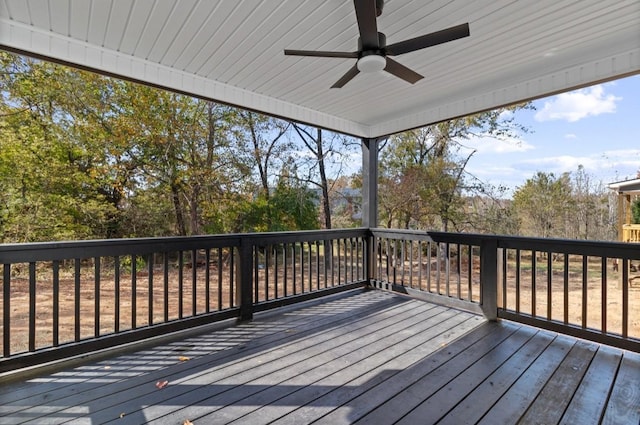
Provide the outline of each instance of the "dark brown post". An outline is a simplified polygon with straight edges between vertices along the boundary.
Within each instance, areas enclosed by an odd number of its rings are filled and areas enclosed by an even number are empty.
[[[253,317],[253,261],[254,241],[249,238],[242,238],[241,243],[239,248],[238,263],[236,267],[236,283],[236,299],[239,304],[239,321],[251,321]]]
[[[362,138],[362,166],[363,178],[362,201],[362,226],[369,229],[377,227],[378,223],[378,147],[379,139]],[[375,262],[375,239],[370,231],[366,241],[365,257],[364,261],[365,269],[365,278],[370,284],[374,278]]]
[[[481,307],[484,315],[488,320],[493,321],[497,320],[497,304],[498,290],[497,292],[499,271],[498,262],[498,247],[496,237],[489,239],[483,239],[480,245],[480,274],[481,296]]]

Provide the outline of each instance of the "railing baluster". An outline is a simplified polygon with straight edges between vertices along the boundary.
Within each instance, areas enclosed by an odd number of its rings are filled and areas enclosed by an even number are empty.
[[[114,332],[116,333],[120,332],[120,269],[120,257],[115,255],[114,260]]]
[[[436,274],[436,290],[437,294],[442,294],[441,287],[441,263],[443,254],[442,253],[442,245],[441,243],[437,243],[437,253]]]
[[[418,245],[417,247],[418,259],[418,288],[421,292],[423,288],[423,279],[422,272],[423,268],[422,249],[422,241],[418,240],[420,241],[417,241]]]
[[[28,348],[29,352],[34,352],[36,345],[36,262],[29,262],[29,321],[28,328],[29,326],[28,337]]]
[[[282,247],[283,253],[283,296],[287,298],[288,292],[288,266],[289,268],[288,261],[288,254],[289,252],[287,243],[284,243]]]
[[[8,358],[11,354],[11,281],[11,264],[4,263],[3,266],[3,357]]]
[[[535,318],[537,314],[536,303],[536,290],[537,254],[537,250],[532,250],[531,253],[532,257],[531,258],[531,314]],[[548,251],[546,255],[551,255]]]
[[[313,269],[312,265],[313,261],[312,262],[313,252],[312,245],[310,241],[308,241],[307,244],[309,254],[308,257],[309,282],[309,292],[313,292]]]
[[[232,249],[230,252],[230,259],[229,257],[230,265],[230,274],[229,278],[230,284],[229,296],[230,300],[230,305],[229,303],[230,308],[235,307],[234,298],[235,289],[234,291],[235,281],[235,250]]]
[[[588,327],[587,319],[588,307],[588,257],[583,255],[582,258],[582,323],[582,328],[585,329]],[[569,322],[568,321],[568,313],[565,314],[565,323]],[[565,290],[565,299],[568,299],[567,294],[568,290]],[[565,304],[565,309],[568,310],[568,300]]]
[[[59,260],[54,260],[52,263],[52,274],[53,272],[52,281],[53,285],[52,289],[53,293],[53,301],[52,312],[53,316],[52,331],[52,345],[56,348],[59,344],[59,326],[60,308],[59,304],[60,298],[59,266],[60,265]]]
[[[516,314],[520,314],[520,294],[521,272],[521,254],[520,249],[516,249],[516,289],[515,287],[516,298],[515,303],[516,301]]]
[[[253,298],[255,302],[260,302],[259,291],[259,277],[260,255],[260,246],[255,246],[252,250],[252,254],[253,258],[252,262],[253,266]],[[241,258],[241,265],[245,262],[243,258]],[[247,267],[246,265],[241,267]]]
[[[304,271],[305,267],[304,254],[304,242],[300,242],[299,244],[300,250],[300,280],[301,288],[300,293],[305,293],[304,285],[305,279],[305,275]]]
[[[457,293],[456,297],[460,299],[462,298],[461,293],[461,284],[462,262],[462,257],[461,246],[458,242],[458,244],[456,244],[456,259],[457,259],[456,263],[457,271],[456,269],[457,279],[456,285],[457,289]]]
[[[131,257],[131,329],[137,329],[137,258],[135,254],[132,254]]]
[[[564,286],[564,298],[563,305],[564,315],[563,320],[566,325],[569,321],[569,296],[568,298],[569,290],[569,255],[565,253],[564,256],[564,272],[563,276],[564,280],[563,284]],[[585,255],[583,257],[583,286],[586,296],[586,264],[587,264]],[[586,303],[583,303],[583,308],[586,308]]]
[[[601,315],[601,329],[602,333],[607,334],[607,307],[608,303],[607,288],[607,259],[604,255],[601,259],[601,288],[602,292],[601,297],[601,306],[602,310]]]
[[[336,244],[337,250],[336,248],[337,268],[337,274],[338,284],[344,283],[342,281],[342,267],[341,250],[341,246],[340,239],[336,239]]]
[[[626,258],[622,260],[622,338],[628,338],[628,329],[629,307],[629,278],[628,261]]]
[[[316,260],[316,289],[319,290],[321,286],[320,285],[320,256],[319,241],[315,240]]]
[[[273,258],[274,264],[274,299],[278,299],[279,297],[278,289],[279,279],[279,254],[278,256],[279,250],[279,246],[274,244],[273,248],[274,260]]]
[[[183,300],[184,290],[184,264],[183,251],[179,250],[178,253],[178,318],[181,319],[183,318],[183,304],[184,298]]]
[[[165,251],[163,254],[163,288],[164,286],[163,302],[164,318],[165,322],[169,321],[169,252]]]
[[[80,308],[81,270],[81,266],[80,259],[76,258],[74,261],[74,338],[75,342],[80,341],[81,337]]]
[[[218,294],[218,309],[219,311],[223,309],[223,263],[222,248],[218,248],[218,280],[217,284]],[[230,272],[233,274],[233,271]],[[229,306],[232,307],[232,304]]]
[[[427,245],[428,252],[427,267],[427,290],[428,292],[432,292],[431,281],[431,273],[432,251],[432,242],[428,240]]]
[[[271,245],[265,245],[265,255],[264,259],[265,263],[263,268],[265,277],[264,281],[265,281],[265,292],[264,298],[266,302],[270,299],[269,290],[270,271],[271,253]]]
[[[197,316],[197,266],[198,258],[196,248],[191,251],[192,268],[191,271],[191,275],[192,287],[191,294],[192,312],[191,316]]]
[[[293,287],[292,289],[293,295],[297,295],[297,273],[296,266],[297,262],[296,245],[298,245],[294,242],[295,243],[291,243],[291,247],[292,267],[292,281]]]
[[[94,337],[100,337],[100,273],[100,257],[94,257]]]
[[[413,288],[413,267],[414,263],[413,252],[414,254],[413,240],[410,240],[409,243],[409,287]]]
[[[211,257],[211,249],[206,247],[205,252],[205,313],[210,313],[211,310],[210,305],[211,299],[210,294],[211,288],[210,283],[211,275],[210,277]]]
[[[148,257],[148,324],[149,326],[153,325],[154,321],[154,294],[153,283],[154,261],[154,256],[152,252]]]
[[[508,309],[507,302],[507,291],[508,269],[508,249],[502,249],[502,254],[503,258],[502,263],[502,283],[503,287],[502,292],[502,309]],[[471,247],[470,250],[471,252]],[[471,284],[470,287],[471,289]]]
[[[447,297],[450,297],[450,260],[451,256],[450,245],[451,244],[447,243],[445,245],[445,279],[445,293]]]
[[[552,258],[552,253],[548,251],[547,262],[547,316],[547,320],[552,320],[552,295],[553,291],[552,284],[553,269]]]

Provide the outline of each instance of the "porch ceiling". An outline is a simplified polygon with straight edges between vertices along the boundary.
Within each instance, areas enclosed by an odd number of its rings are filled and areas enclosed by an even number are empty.
[[[342,0],[217,1],[193,0],[0,0],[0,48],[36,55],[132,79],[357,136],[376,137],[515,102],[530,99],[640,72],[640,3],[636,0],[547,0],[527,1],[505,0],[388,0],[377,27],[391,43],[468,22],[472,36],[397,57],[398,61],[426,77],[413,86],[387,74],[359,75],[342,89],[329,89],[354,63],[354,59],[284,57],[283,49],[356,51],[358,30],[352,1]]]

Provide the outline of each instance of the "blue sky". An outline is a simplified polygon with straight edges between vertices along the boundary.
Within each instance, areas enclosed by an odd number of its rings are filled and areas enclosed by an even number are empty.
[[[534,101],[536,110],[516,112],[515,120],[529,128],[531,133],[522,134],[519,140],[500,140],[481,138],[465,141],[465,145],[477,150],[467,165],[467,170],[485,182],[498,186],[503,185],[513,190],[521,185],[538,171],[552,172],[557,175],[567,172],[575,172],[581,164],[589,175],[605,184],[628,178],[635,178],[640,166],[640,75],[626,78]]]

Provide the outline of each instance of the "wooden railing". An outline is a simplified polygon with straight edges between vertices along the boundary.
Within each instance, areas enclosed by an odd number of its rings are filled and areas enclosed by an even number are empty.
[[[640,242],[640,224],[624,224],[622,228],[623,235],[622,236],[622,242],[629,242],[636,243]]]
[[[407,293],[413,296],[485,314],[490,319],[496,319],[496,288],[497,270],[496,249],[488,248],[487,243],[492,240],[473,235],[381,229],[372,229],[374,256],[374,264],[372,268],[372,283],[379,288],[394,290]],[[489,263],[483,266],[481,261],[489,259]]]
[[[504,318],[640,352],[640,247],[634,244],[378,229],[351,229],[345,230],[227,235],[192,237],[0,245],[2,288],[0,295],[1,339],[0,372],[64,358],[232,318],[249,319],[257,312],[369,284],[380,289],[391,290],[484,314],[489,319]]]
[[[373,229],[375,258],[372,281],[379,288],[396,290],[457,307],[481,312],[490,319],[499,317],[640,352],[640,245],[621,243],[445,233]]]
[[[158,238],[0,245],[0,265],[2,276],[2,289],[0,294],[1,342],[0,372],[16,369],[128,343],[235,317],[247,320],[256,312],[364,285],[366,281],[365,256],[368,231],[364,229],[347,230],[205,236],[182,238]]]

